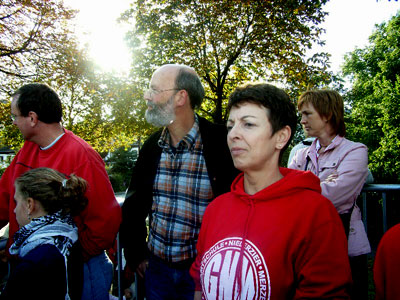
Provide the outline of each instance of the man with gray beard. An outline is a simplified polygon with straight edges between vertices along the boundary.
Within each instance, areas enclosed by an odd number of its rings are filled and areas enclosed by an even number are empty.
[[[161,299],[194,299],[194,283],[189,273],[190,267],[196,256],[196,244],[205,207],[217,196],[229,191],[231,183],[238,173],[233,165],[227,145],[227,132],[225,126],[214,124],[195,114],[194,109],[200,106],[205,94],[204,89],[196,72],[188,66],[171,64],[162,66],[154,72],[148,89],[144,95],[148,108],[145,115],[148,122],[162,129],[150,136],[141,149],[133,172],[131,181],[123,207],[123,220],[120,230],[121,240],[128,266],[145,279],[146,293],[146,300]],[[149,216],[149,232],[147,235],[146,220]]]
[[[162,103],[156,104],[150,101],[147,102],[148,108],[148,109],[145,114],[146,121],[153,125],[157,127],[161,127],[170,125],[175,119],[175,115],[173,103],[175,94],[168,99],[166,103]]]

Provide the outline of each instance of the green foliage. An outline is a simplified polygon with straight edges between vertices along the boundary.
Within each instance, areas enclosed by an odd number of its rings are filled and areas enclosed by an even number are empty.
[[[304,55],[314,42],[321,43],[319,37],[322,31],[318,26],[323,20],[326,14],[321,8],[328,0],[312,1],[277,0],[265,1],[250,1],[228,0],[219,1],[199,0],[188,1],[135,0],[131,9],[124,13],[122,20],[133,24],[133,30],[126,36],[132,50],[133,66],[132,74],[146,83],[156,67],[166,63],[179,63],[191,66],[198,72],[206,87],[206,99],[199,113],[221,124],[226,117],[225,109],[228,95],[238,85],[246,81],[254,80],[273,81],[303,90],[321,83],[328,84],[332,76],[326,71],[328,53],[318,53],[306,60]]]
[[[17,127],[13,125],[10,116],[11,107],[10,109],[11,102],[6,102],[4,103],[0,102],[0,140],[0,145],[6,145],[11,148],[15,150],[19,150],[22,146],[24,141]]]
[[[380,111],[379,116],[376,120],[377,124],[382,131],[380,136],[379,147],[372,152],[370,165],[376,178],[391,183],[400,183],[400,130],[399,126],[400,122],[400,76],[397,74],[395,83],[383,78],[380,82],[377,82],[374,88],[376,96],[381,102],[378,106]]]
[[[125,191],[128,187],[131,178],[132,170],[137,159],[138,153],[138,148],[128,148],[121,147],[110,153],[106,160],[106,166],[113,188],[115,192],[121,192]]]
[[[143,99],[143,89],[138,82],[120,78],[111,74],[109,74],[103,78],[102,84],[103,90],[102,94],[104,98],[108,99],[109,103],[109,113],[115,135],[113,139],[113,149],[109,149],[112,150],[121,147],[127,147],[136,142],[140,143],[141,140],[146,138],[152,131],[152,127],[147,123],[144,117],[145,111],[147,108],[145,101]]]
[[[93,63],[87,58],[87,54],[84,51],[78,50],[76,46],[72,45],[68,52],[60,51],[58,70],[49,79],[59,93],[63,101],[63,123],[65,127],[81,137],[93,146],[98,152],[105,152],[116,148],[115,140],[125,145],[129,145],[132,141],[124,139],[118,137],[125,132],[121,132],[112,115],[113,97],[111,96],[114,92],[110,90],[106,82],[107,75],[101,74]],[[119,86],[125,83],[118,82]],[[128,113],[131,110],[127,108]]]
[[[48,64],[46,70],[41,75],[36,77],[33,81],[45,82],[59,94],[63,107],[63,126],[88,142],[97,152],[108,152],[122,146],[126,147],[149,133],[149,127],[143,119],[145,103],[141,101],[142,95],[138,89],[133,88],[131,82],[110,74],[101,74],[96,67],[88,58],[85,50],[79,50],[75,40],[65,41],[52,62]],[[0,138],[2,143],[18,150],[23,144],[23,140],[16,126],[12,124],[10,117],[10,99],[5,103],[1,103],[0,122],[3,130],[0,130]]]
[[[226,118],[225,107],[228,95],[238,84],[250,80],[276,81],[291,88],[296,98],[295,91],[327,83],[331,80],[331,75],[326,71],[328,55],[323,52],[305,60],[305,51],[311,47],[312,42],[318,42],[322,30],[317,26],[324,20],[325,14],[321,8],[328,0],[312,1],[211,1],[191,1],[135,0],[130,11],[125,12],[121,20],[128,21],[134,19],[135,24],[128,36],[134,61],[130,79],[102,73],[88,57],[86,49],[80,49],[72,30],[73,26],[69,22],[74,16],[75,12],[64,7],[61,1],[49,0],[44,1],[34,0],[23,1],[9,0],[0,2],[0,78],[2,82],[0,92],[4,99],[11,100],[10,95],[23,84],[30,82],[45,82],[57,91],[63,103],[63,125],[87,141],[98,151],[104,153],[142,141],[153,130],[144,119],[145,104],[142,100],[144,90],[154,69],[159,65],[170,62],[187,64],[195,68],[205,84],[207,95],[199,114],[220,123]],[[0,141],[16,150],[22,146],[23,140],[18,130],[9,119],[9,102],[0,104]]]
[[[0,179],[1,177],[4,173],[6,169],[10,164],[12,160],[13,156],[9,156],[2,162],[0,162]],[[1,148],[1,144],[0,146]]]
[[[151,129],[144,119],[145,104],[142,100],[143,85],[110,73],[102,73],[88,56],[87,49],[79,46],[76,37],[72,32],[74,27],[71,22],[76,12],[63,6],[63,1],[48,0],[44,1],[34,0],[21,1],[17,0],[0,1],[0,78],[3,82],[0,86],[0,93],[5,101],[0,103],[0,142],[17,150],[23,145],[23,140],[16,126],[12,125],[10,118],[10,103],[12,93],[24,84],[32,82],[44,82],[53,88],[60,96],[63,107],[63,126],[72,131],[90,144],[99,152],[108,152],[122,146],[126,147],[148,135]]]
[[[398,127],[400,120],[400,79],[398,71],[400,67],[400,12],[388,22],[376,26],[376,31],[369,37],[370,44],[363,49],[357,49],[345,57],[345,64],[343,68],[343,73],[349,76],[353,84],[353,88],[346,96],[352,106],[352,110],[348,125],[348,138],[362,142],[368,146],[370,155],[370,161],[369,166],[377,182],[388,183],[400,183],[400,131]]]

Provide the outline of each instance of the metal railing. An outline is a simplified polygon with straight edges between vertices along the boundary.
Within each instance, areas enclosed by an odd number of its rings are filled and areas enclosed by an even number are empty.
[[[388,228],[387,221],[387,192],[393,192],[400,191],[400,184],[367,184],[363,187],[362,194],[362,200],[363,204],[362,211],[363,209],[362,216],[364,225],[367,231],[367,193],[373,193],[371,192],[381,193],[382,197],[382,210],[383,228],[383,232],[386,232]],[[118,299],[122,299],[123,295],[121,283],[122,279],[122,251],[118,234],[117,239],[117,273],[118,295]],[[116,193],[116,199],[121,206],[125,198],[125,193]],[[5,245],[7,240],[3,239],[4,240],[0,240],[0,250],[5,249]],[[133,292],[137,295],[137,290]]]
[[[121,248],[119,233],[117,235],[117,276],[118,296],[118,300],[122,300],[123,298],[122,280],[123,272],[122,251],[122,246]],[[121,207],[125,199],[125,192],[122,193],[117,193],[115,194],[117,201]],[[137,291],[135,291],[135,295],[137,295]],[[136,279],[135,277],[135,280],[137,283]]]
[[[370,192],[380,192],[382,196],[382,211],[383,233],[387,232],[388,227],[387,222],[387,193],[390,192],[400,191],[400,184],[367,184],[363,187],[362,192],[362,196],[363,208],[362,215],[364,226],[367,232],[367,193]]]

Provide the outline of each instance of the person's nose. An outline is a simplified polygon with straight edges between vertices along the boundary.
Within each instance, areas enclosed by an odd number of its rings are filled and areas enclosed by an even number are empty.
[[[301,119],[300,123],[304,125],[306,122],[306,117],[303,115],[301,115]]]
[[[230,129],[228,133],[228,140],[232,140],[237,139],[240,137],[240,133],[238,127],[239,126],[234,125],[233,124],[231,128],[230,126]]]
[[[150,90],[147,90],[145,91],[143,96],[144,100],[149,101],[151,100],[151,95]]]

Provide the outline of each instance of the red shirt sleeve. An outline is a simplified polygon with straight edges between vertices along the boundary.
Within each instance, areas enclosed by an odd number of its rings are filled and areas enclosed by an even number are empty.
[[[88,182],[88,189],[86,195],[88,199],[88,204],[86,208],[75,220],[79,229],[79,237],[84,253],[84,257],[87,259],[92,256],[98,255],[104,250],[112,247],[119,229],[121,221],[121,209],[115,197],[110,181],[103,165],[97,164],[92,162],[88,162],[75,171],[75,175],[82,177]]]

